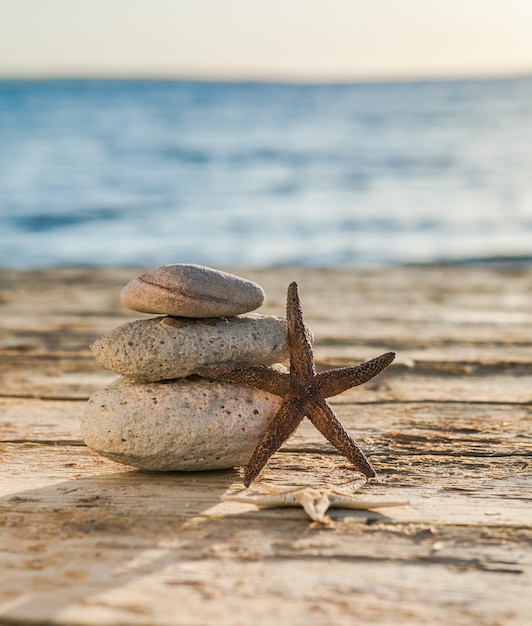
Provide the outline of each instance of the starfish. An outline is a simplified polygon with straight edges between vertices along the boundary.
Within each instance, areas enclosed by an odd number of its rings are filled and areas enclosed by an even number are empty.
[[[407,501],[384,501],[355,498],[352,494],[361,488],[365,481],[359,481],[350,484],[345,488],[334,488],[330,489],[305,487],[293,488],[268,494],[256,494],[244,495],[240,493],[224,496],[220,499],[227,501],[233,501],[254,504],[259,507],[270,508],[301,506],[312,520],[322,523],[330,523],[330,518],[325,514],[329,508],[339,508],[363,510],[406,505]]]
[[[344,428],[325,399],[338,394],[350,388],[367,382],[388,366],[393,360],[396,354],[389,352],[355,367],[345,367],[316,373],[310,332],[304,321],[297,284],[293,282],[288,286],[287,299],[287,327],[290,356],[290,372],[280,372],[264,366],[248,366],[240,364],[214,364],[203,366],[197,370],[198,374],[205,377],[246,384],[282,397],[283,402],[257,445],[244,471],[244,483],[247,488],[258,475],[269,459],[291,435],[306,415],[327,440],[344,455],[368,478],[377,475],[361,449]]]

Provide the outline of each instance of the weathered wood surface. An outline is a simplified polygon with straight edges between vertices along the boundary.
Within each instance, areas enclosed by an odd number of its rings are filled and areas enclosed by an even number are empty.
[[[93,339],[137,315],[120,306],[118,291],[138,271],[70,269],[30,272],[0,270],[0,624],[166,625],[303,624],[420,624],[529,625],[532,618],[532,268],[420,267],[367,272],[304,270],[297,268],[236,271],[262,284],[268,294],[264,312],[282,315],[288,282],[299,281],[306,319],[314,331],[318,365],[323,368],[359,362],[391,349],[398,352],[397,362],[376,380],[333,399],[339,417],[368,453],[379,474],[379,481],[364,488],[365,497],[410,501],[408,505],[374,512],[331,510],[332,525],[312,524],[301,509],[258,509],[251,505],[219,501],[223,494],[241,489],[240,471],[156,474],[137,472],[97,456],[84,446],[79,433],[79,415],[89,394],[115,377],[95,363],[86,347]],[[255,486],[327,485],[345,483],[354,477],[349,464],[306,422],[268,464]]]

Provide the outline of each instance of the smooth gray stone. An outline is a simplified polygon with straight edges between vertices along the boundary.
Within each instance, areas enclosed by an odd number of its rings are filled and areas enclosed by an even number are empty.
[[[202,266],[187,264],[171,264],[154,268],[133,280],[123,288],[120,295],[122,303],[129,309],[147,313],[199,318],[232,316],[252,311],[260,307],[264,300],[264,293],[261,287],[255,283],[225,272]]]
[[[208,364],[232,362],[257,365],[269,365],[286,360],[289,356],[286,321],[283,317],[265,316],[249,314],[244,316],[198,320],[183,318],[161,317],[135,321],[124,324],[94,342],[90,347],[94,356],[102,366],[123,376],[142,382],[183,378],[195,373],[198,367]]]
[[[241,466],[247,464],[260,438],[283,401],[279,397],[248,386],[193,377],[188,379],[158,383],[139,384],[120,378],[107,387],[93,394],[86,405],[81,421],[82,435],[87,445],[97,452],[115,461],[142,469],[162,471],[183,470],[215,470]]]

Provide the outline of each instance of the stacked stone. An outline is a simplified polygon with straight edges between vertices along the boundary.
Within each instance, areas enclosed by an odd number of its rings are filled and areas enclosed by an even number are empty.
[[[289,356],[285,318],[249,313],[262,305],[265,295],[260,286],[237,276],[197,265],[175,264],[155,268],[130,282],[121,292],[122,303],[128,308],[158,316],[124,324],[93,343],[90,350],[101,365],[120,375],[113,383],[91,395],[81,420],[82,434],[87,445],[106,457],[141,469],[162,471],[223,469],[245,465],[262,435],[282,403],[279,397],[245,385],[211,380],[193,375],[199,367],[209,364],[234,363],[279,367]]]

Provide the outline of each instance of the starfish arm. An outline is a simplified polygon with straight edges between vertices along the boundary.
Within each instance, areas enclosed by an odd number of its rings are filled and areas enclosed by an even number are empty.
[[[300,380],[315,375],[315,368],[311,337],[310,332],[304,321],[300,298],[298,291],[297,283],[293,282],[288,286],[287,299],[287,318],[288,338],[290,350],[290,373]]]
[[[401,506],[408,504],[406,501],[383,501],[363,499],[351,497],[347,495],[342,496],[335,496],[330,499],[330,508],[343,508],[357,510],[366,510],[378,508]]]
[[[293,507],[299,505],[299,501],[295,495],[295,493],[292,489],[290,492],[283,492],[271,494],[264,494],[242,495],[236,494],[232,495],[222,496],[220,500],[227,501],[232,501],[255,505],[259,507],[269,508],[286,507]]]
[[[325,398],[337,395],[351,388],[362,384],[368,381],[378,374],[391,364],[395,357],[395,353],[389,352],[374,359],[353,367],[349,367],[339,368],[322,372],[316,376],[314,386],[320,397]]]
[[[202,366],[196,370],[196,373],[203,377],[224,380],[232,382],[245,384],[271,393],[276,395],[283,396],[287,394],[290,388],[289,375],[287,372],[280,372],[264,366],[248,366],[236,364],[212,364]]]
[[[307,415],[313,424],[322,434],[325,438],[354,464],[356,468],[369,478],[377,475],[368,460],[356,442],[350,436],[337,418],[334,412],[330,406],[325,400],[313,399],[306,402],[306,411]]]
[[[330,499],[328,493],[322,492],[319,496],[314,502],[314,509],[316,512],[316,516],[315,520],[324,523],[330,519],[325,515],[330,505]]]
[[[329,507],[329,500],[325,492],[309,488],[301,491],[297,495],[298,502],[299,502],[309,517],[314,521],[325,522],[326,512]]]
[[[363,487],[367,484],[367,481],[363,479],[358,480],[349,482],[333,489],[329,492],[335,496],[352,496],[352,494],[359,491]]]
[[[252,455],[245,469],[244,476],[244,484],[247,488],[258,475],[268,460],[281,446],[295,430],[304,417],[300,403],[294,400],[287,399],[283,402],[279,410],[259,442]]]

